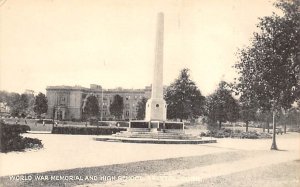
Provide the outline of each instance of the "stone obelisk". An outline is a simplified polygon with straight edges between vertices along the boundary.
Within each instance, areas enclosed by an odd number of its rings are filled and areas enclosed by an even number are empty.
[[[164,99],[163,98],[163,58],[164,36],[164,14],[160,12],[157,17],[156,43],[155,46],[155,54],[154,69],[153,73],[152,90],[151,97],[147,102],[146,107],[146,111],[145,120],[148,121],[165,121],[166,119],[166,103]]]

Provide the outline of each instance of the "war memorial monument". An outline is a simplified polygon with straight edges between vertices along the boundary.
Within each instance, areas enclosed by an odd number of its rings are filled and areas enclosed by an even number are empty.
[[[157,20],[155,52],[155,58],[153,72],[153,76],[151,98],[146,102],[145,120],[134,120],[129,122],[129,128],[125,131],[116,134],[109,138],[105,137],[98,137],[94,139],[101,141],[116,141],[136,143],[152,143],[175,144],[193,144],[212,143],[216,143],[215,139],[204,140],[197,136],[193,136],[189,134],[185,134],[184,128],[184,122],[167,121],[167,105],[163,97],[163,58],[164,36],[164,15],[161,11],[157,16]]]

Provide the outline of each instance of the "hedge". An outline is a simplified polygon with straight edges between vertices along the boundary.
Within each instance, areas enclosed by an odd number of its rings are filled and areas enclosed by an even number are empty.
[[[121,131],[126,131],[126,128],[114,127],[107,127],[103,126],[99,127],[81,127],[67,126],[65,127],[53,127],[52,132],[54,134],[72,134],[91,135],[111,135]]]
[[[220,129],[222,130],[209,131],[205,133],[206,132],[201,132],[200,136],[204,136],[208,137],[211,136],[215,138],[226,138],[230,137],[233,138],[250,139],[259,139],[268,138],[272,138],[272,136],[270,134],[261,132],[260,133],[255,131],[243,132],[242,132],[239,130],[234,131],[230,129]]]
[[[24,133],[25,133],[30,130],[30,127],[26,125],[13,125],[5,124],[4,122],[0,122],[0,152],[18,151],[22,151],[26,148],[38,148],[43,147],[43,146],[40,140],[31,138],[24,138],[19,134]]]

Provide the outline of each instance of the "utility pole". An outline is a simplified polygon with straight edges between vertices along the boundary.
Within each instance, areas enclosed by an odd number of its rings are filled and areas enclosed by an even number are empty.
[[[101,108],[100,117],[100,121],[102,121],[103,117],[103,88],[101,88]]]

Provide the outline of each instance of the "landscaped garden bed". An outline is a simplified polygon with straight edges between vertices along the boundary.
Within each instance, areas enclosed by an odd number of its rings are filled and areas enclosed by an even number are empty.
[[[272,138],[272,135],[268,134],[269,133],[259,132],[253,131],[243,132],[239,130],[236,130],[234,131],[230,129],[223,129],[219,130],[213,130],[201,133],[200,136],[205,137],[223,138],[233,138],[250,139],[257,139]]]
[[[19,134],[24,133],[25,133],[30,130],[30,127],[26,125],[13,125],[5,124],[4,122],[0,122],[0,152],[20,151],[22,151],[29,148],[41,148],[44,146],[43,145],[39,139],[23,137]]]
[[[67,126],[59,127],[61,126],[57,127],[53,127],[52,133],[55,134],[72,134],[91,135],[111,135],[121,131],[126,131],[126,128],[118,127],[109,127],[105,126],[93,127],[83,127]]]

